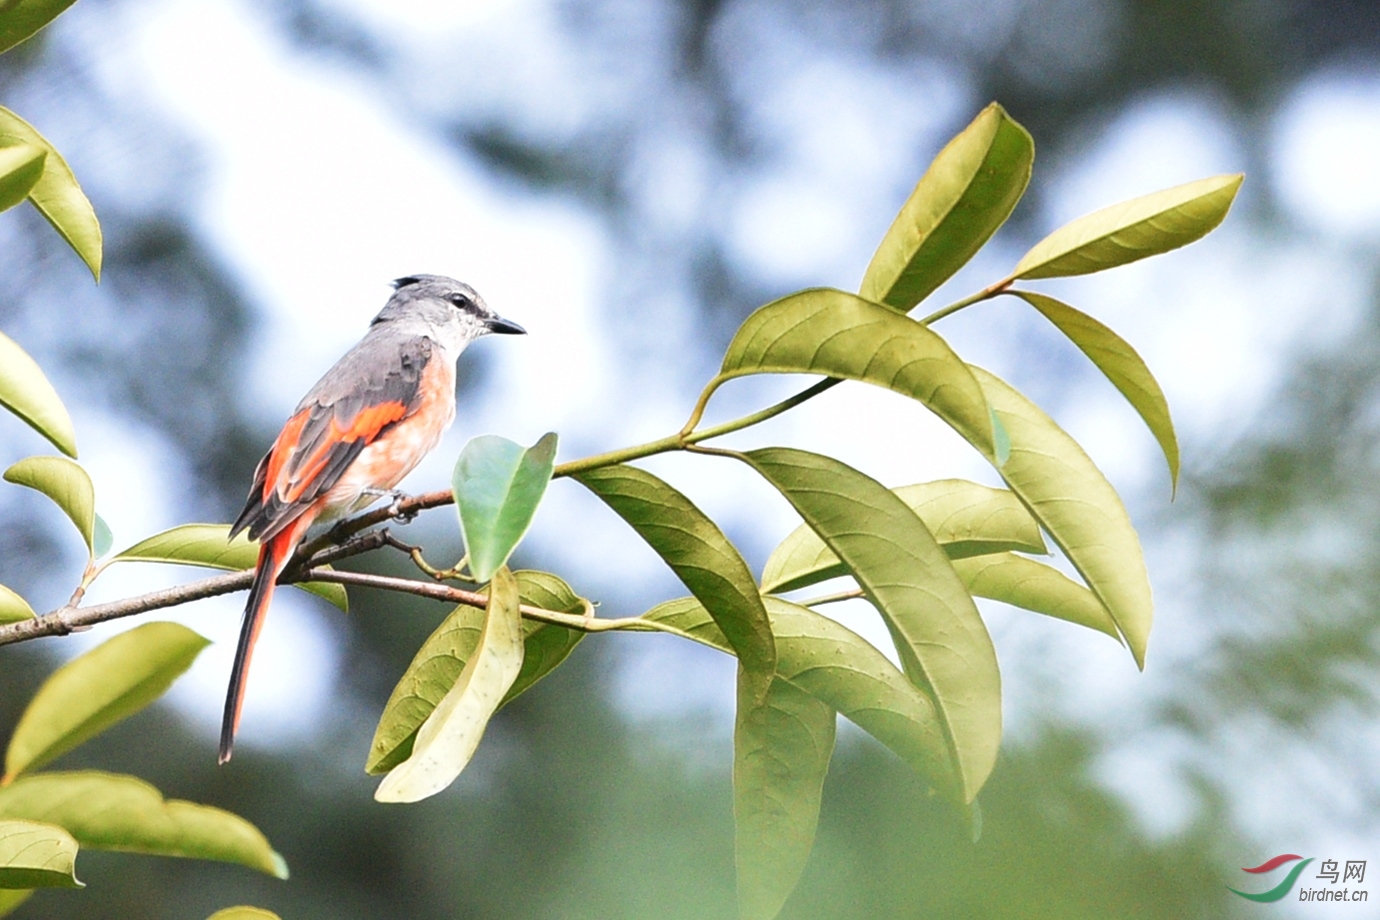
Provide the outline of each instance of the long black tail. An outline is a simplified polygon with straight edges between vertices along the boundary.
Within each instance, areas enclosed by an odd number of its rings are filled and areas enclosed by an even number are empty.
[[[289,534],[278,534],[261,547],[255,576],[247,601],[237,648],[227,692],[219,748],[219,763],[224,764],[231,759],[235,735],[239,723],[246,685],[247,675],[254,649],[274,592],[276,581],[296,544]]]

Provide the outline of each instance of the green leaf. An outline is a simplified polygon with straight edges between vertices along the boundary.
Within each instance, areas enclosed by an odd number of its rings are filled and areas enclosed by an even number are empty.
[[[727,349],[719,379],[762,373],[808,373],[862,381],[889,389],[920,401],[989,457],[993,455],[993,433],[990,413],[981,391],[962,360],[939,335],[919,323],[888,308],[838,290],[812,289],[798,292],[759,308],[744,321]]]
[[[585,633],[559,626],[523,619],[524,650],[522,669],[500,704],[500,708],[519,696],[561,664],[584,637]],[[580,597],[557,575],[533,570],[523,570],[513,574],[517,580],[521,602],[530,606],[553,611],[593,616],[593,605],[587,600]]]
[[[120,721],[136,713],[161,696],[178,676],[185,672],[209,641],[186,627],[170,622],[148,623],[115,636],[59,668],[41,686],[19,720],[6,753],[5,773],[7,779],[45,764]]]
[[[22,202],[28,195],[43,173],[46,151],[40,147],[23,143],[0,147],[0,211],[6,210]],[[3,35],[3,19],[0,19],[0,35]]]
[[[264,909],[248,906],[237,906],[220,910],[213,914],[207,920],[281,920],[279,915]]]
[[[834,746],[836,714],[831,707],[784,680],[773,680],[765,702],[758,705],[740,667],[735,731],[733,783],[738,906],[740,919],[769,920],[776,917],[803,872],[815,838],[824,781]]]
[[[252,569],[257,565],[259,546],[242,533],[233,540],[228,539],[229,525],[193,523],[178,526],[150,537],[118,553],[111,562],[150,562],[192,565],[234,571]],[[339,584],[303,582],[293,586],[323,598],[344,612],[348,612],[348,597],[344,586]]]
[[[85,262],[98,282],[100,276],[102,257],[102,234],[94,210],[78,184],[70,168],[55,148],[30,125],[10,110],[0,107],[0,145],[24,143],[42,147],[47,153],[43,175],[30,192],[30,200],[68,244]]]
[[[71,835],[61,827],[25,820],[0,820],[0,889],[31,889],[41,887],[75,888],[84,886],[75,878],[75,861],[78,845]]]
[[[713,521],[678,491],[649,472],[619,464],[578,474],[574,478],[604,501],[661,556],[695,597],[707,608],[731,643],[760,699],[764,699],[777,661],[770,623],[754,579],[741,555]]]
[[[377,727],[365,771],[371,774],[384,774],[411,755],[417,730],[459,677],[478,643],[485,619],[484,611],[465,605],[457,606],[421,647],[388,700]],[[521,671],[500,704],[500,709],[560,665],[584,636],[582,632],[531,620],[523,620],[524,652]],[[593,612],[589,601],[578,596],[558,575],[532,570],[521,570],[514,573],[522,604],[549,610],[584,615]]]
[[[450,785],[472,758],[488,723],[521,671],[524,648],[519,594],[516,580],[505,566],[494,572],[484,625],[474,652],[467,661],[459,677],[417,731],[410,757],[387,774],[376,791],[375,799],[382,802],[415,802],[438,793]]]
[[[1011,456],[999,472],[1048,532],[1116,622],[1138,664],[1142,668],[1153,612],[1149,581],[1139,540],[1119,496],[1080,446],[1036,406],[1003,381],[978,367],[972,368],[1011,438]]]
[[[108,554],[113,545],[113,534],[108,524],[98,512],[93,512],[93,553],[96,559]]]
[[[532,448],[525,448],[509,440],[495,436],[483,436],[472,439],[464,448],[454,468],[452,486],[467,548],[470,571],[478,582],[487,582],[498,568],[504,565],[528,529],[551,477],[557,446],[557,434],[545,434]]]
[[[214,807],[177,800],[165,800],[157,789],[136,777],[94,771],[47,772],[25,776],[0,789],[0,817],[42,821],[63,827],[85,848],[204,859],[242,865],[286,880],[288,867],[256,827],[238,816]]]
[[[1013,550],[1043,554],[1047,551],[1037,523],[1014,493],[959,479],[949,479],[896,488],[891,491],[918,515],[950,559]],[[762,591],[768,593],[787,592],[849,573],[846,567],[807,523],[799,526],[775,549],[763,569]]]
[[[8,468],[2,476],[6,481],[39,491],[52,500],[73,522],[94,557],[94,487],[87,472],[76,462],[66,457],[54,456],[33,456],[19,461]]]
[[[0,889],[0,917],[7,916],[31,897],[33,890],[11,889]]]
[[[1176,249],[1199,239],[1222,223],[1244,178],[1241,173],[1206,178],[1117,204],[1077,219],[1050,234],[1027,253],[1010,274],[1013,279],[1032,279],[1071,276],[1096,272]]]
[[[783,494],[841,561],[882,616],[894,640],[906,675],[933,695],[941,721],[959,767],[966,802],[972,800],[993,768],[1001,736],[1000,676],[992,642],[969,593],[925,524],[902,500],[873,479],[832,458],[788,448],[764,448],[740,455]]]
[[[75,458],[77,454],[73,425],[67,410],[37,363],[13,340],[0,333],[0,403],[67,455]]]
[[[0,7],[0,54],[31,37],[70,6],[75,0],[11,0]]]
[[[1036,520],[1012,492],[960,479],[947,479],[900,487],[894,493],[919,516],[952,559],[1012,550],[1046,555],[1048,551]]]
[[[378,722],[365,767],[366,772],[373,775],[387,773],[411,756],[417,731],[445,695],[456,683],[478,644],[485,621],[485,611],[466,605],[457,605],[422,645],[390,695]]]
[[[971,593],[1084,626],[1107,634],[1121,642],[1121,637],[1116,625],[1102,604],[1093,593],[1054,568],[1031,559],[1008,553],[953,560],[954,567]]]
[[[4,585],[0,585],[0,625],[17,622],[34,618],[35,614],[29,604],[19,595]]]
[[[1008,218],[1029,183],[1035,148],[1029,133],[993,102],[939,153],[920,180],[875,252],[859,289],[862,297],[907,312],[963,266]]]
[[[1051,297],[1027,291],[1010,291],[1031,305],[1050,321],[1086,355],[1124,396],[1144,421],[1161,447],[1169,468],[1172,488],[1176,488],[1180,465],[1179,449],[1167,402],[1161,388],[1140,356],[1131,345],[1099,321]]]
[[[824,702],[884,744],[953,800],[961,799],[952,759],[932,698],[912,684],[879,650],[836,621],[797,604],[769,596],[764,598],[779,648],[777,676]],[[686,637],[732,655],[732,649],[706,610],[692,597],[662,603],[642,616],[675,629]]]

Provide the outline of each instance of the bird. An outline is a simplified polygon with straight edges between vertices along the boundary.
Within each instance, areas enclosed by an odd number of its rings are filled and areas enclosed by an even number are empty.
[[[445,276],[418,274],[395,279],[392,294],[365,334],[307,393],[257,466],[245,506],[229,530],[230,540],[243,531],[260,545],[257,562],[245,609],[226,699],[219,748],[219,763],[231,759],[252,655],[278,579],[311,526],[344,516],[386,496],[437,445],[455,417],[456,362],[469,343],[487,334],[526,334],[521,326],[496,314],[471,286]]]

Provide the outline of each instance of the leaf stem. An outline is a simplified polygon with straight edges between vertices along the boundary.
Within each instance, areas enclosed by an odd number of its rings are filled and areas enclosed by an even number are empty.
[[[949,305],[919,320],[922,325],[929,325],[976,303],[993,298],[1002,293],[1014,283],[1016,278],[1009,276],[976,293]]]
[[[682,440],[690,436],[701,420],[711,397],[727,378],[720,374],[711,379],[703,389],[688,419],[679,433]]]
[[[488,596],[483,593],[403,578],[340,570],[312,570],[305,580],[336,583],[387,590],[484,609],[488,605]],[[574,614],[521,604],[520,611],[526,618],[588,633],[615,631],[653,631],[664,632],[687,638],[693,638],[683,631],[668,625],[636,617],[603,619],[585,614]]]
[[[839,378],[825,378],[798,393],[767,408],[720,425],[696,431],[711,397],[728,378],[716,374],[703,389],[686,423],[677,434],[643,444],[557,465],[552,477],[569,476],[599,468],[685,448],[702,441],[740,430],[770,419],[824,392],[843,381]],[[918,320],[922,325],[928,325],[976,303],[996,297],[1006,291],[1015,281],[1014,277],[1008,277]]]
[[[552,479],[577,475],[591,470],[623,463],[649,456],[682,449],[682,436],[678,433],[673,435],[643,444],[604,453],[556,465],[552,474]]]
[[[865,597],[864,592],[860,589],[851,589],[798,602],[803,606],[811,607]]]
[[[722,424],[687,435],[684,440],[686,444],[693,444],[752,426],[781,414],[805,402],[843,382],[842,378],[825,378],[788,398],[759,411]]]
[[[552,478],[575,475],[592,470],[662,453],[687,449],[698,443],[755,425],[781,414],[843,382],[840,378],[825,378],[790,397],[761,410],[713,427],[687,433],[683,432],[643,444],[556,465]],[[697,406],[697,413],[702,415],[702,406]],[[706,386],[705,394],[713,392]],[[698,421],[693,414],[692,421]]]

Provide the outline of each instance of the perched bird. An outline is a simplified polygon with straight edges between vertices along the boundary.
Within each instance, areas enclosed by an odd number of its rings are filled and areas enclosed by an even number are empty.
[[[245,507],[230,529],[231,538],[243,531],[261,543],[256,570],[247,602],[226,700],[219,750],[220,764],[229,761],[240,716],[250,658],[278,579],[312,524],[342,516],[365,506],[395,487],[437,444],[454,419],[456,361],[469,343],[487,333],[524,334],[524,328],[495,314],[470,286],[444,276],[416,275],[395,280],[393,294],[362,340],[341,358],[305,396],[258,466]]]

